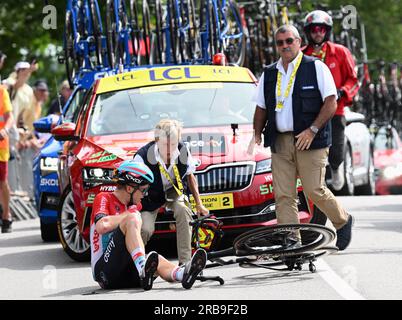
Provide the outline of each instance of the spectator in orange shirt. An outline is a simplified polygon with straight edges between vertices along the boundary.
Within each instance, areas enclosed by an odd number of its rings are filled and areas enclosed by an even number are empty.
[[[12,230],[11,223],[12,225],[12,219],[9,208],[10,194],[10,189],[8,183],[8,161],[10,156],[9,151],[9,140],[8,135],[9,131],[13,125],[14,120],[12,112],[12,108],[8,92],[5,86],[0,86],[0,202],[2,206],[2,233],[10,233]]]

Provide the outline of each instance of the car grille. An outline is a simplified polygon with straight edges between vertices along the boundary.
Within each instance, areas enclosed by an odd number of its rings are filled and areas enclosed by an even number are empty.
[[[232,166],[216,167],[212,167],[204,171],[199,173],[195,172],[195,175],[198,181],[199,193],[204,193],[221,192],[239,190],[246,188],[250,184],[253,177],[254,171],[254,165],[250,163],[251,164],[245,164]]]

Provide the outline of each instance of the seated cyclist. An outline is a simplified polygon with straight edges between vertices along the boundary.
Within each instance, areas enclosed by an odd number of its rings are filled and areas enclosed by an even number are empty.
[[[207,259],[206,253],[202,248],[196,251],[189,262],[182,266],[178,266],[170,262],[156,252],[152,251],[146,255],[141,235],[141,229],[142,221],[140,212],[141,208],[141,200],[147,192],[150,185],[154,180],[153,173],[145,164],[136,162],[132,160],[126,160],[120,164],[116,170],[115,179],[117,183],[117,189],[111,193],[101,192],[95,197],[91,221],[91,265],[94,278],[103,289],[111,289],[141,287],[145,290],[151,290],[155,274],[169,282],[181,282],[185,289],[191,288],[199,274],[205,266]]]

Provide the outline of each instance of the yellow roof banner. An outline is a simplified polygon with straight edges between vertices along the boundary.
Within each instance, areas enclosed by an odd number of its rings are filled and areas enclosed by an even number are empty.
[[[157,67],[146,69],[141,69],[108,77],[101,79],[97,90],[97,94],[121,90],[151,86],[160,85],[180,83],[213,82],[240,82],[253,83],[254,81],[252,74],[247,68],[237,67],[213,66],[191,66],[187,65],[183,66]]]

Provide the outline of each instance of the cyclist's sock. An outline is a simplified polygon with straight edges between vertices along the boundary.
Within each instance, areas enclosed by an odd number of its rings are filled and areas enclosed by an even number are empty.
[[[178,266],[173,269],[171,273],[171,278],[175,281],[180,282],[182,281],[185,268],[184,265],[182,266]]]
[[[145,252],[143,248],[139,247],[132,252],[131,253],[132,258],[137,269],[139,273],[140,275],[145,265],[146,260],[145,256]]]

